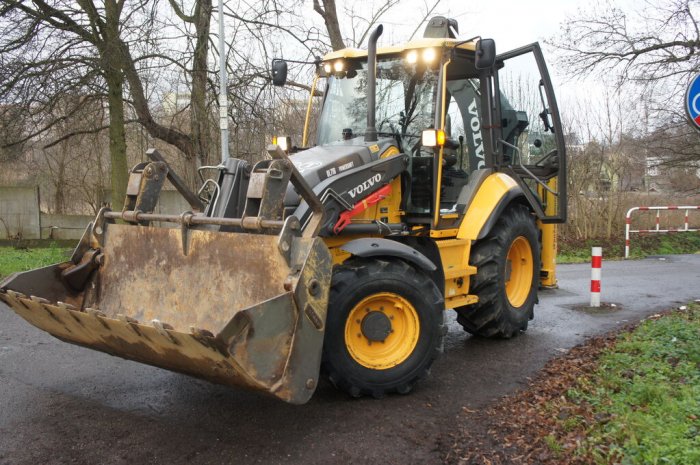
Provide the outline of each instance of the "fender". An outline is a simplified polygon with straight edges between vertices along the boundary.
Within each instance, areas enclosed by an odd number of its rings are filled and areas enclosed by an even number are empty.
[[[487,177],[480,186],[478,191],[469,205],[466,213],[458,231],[457,239],[479,240],[486,236],[507,206],[520,197],[527,205],[527,201],[521,187],[513,178],[503,173],[494,173]]]
[[[346,252],[359,257],[389,256],[403,259],[413,264],[426,271],[432,272],[436,270],[436,265],[424,255],[415,249],[409,246],[396,241],[380,238],[362,238],[346,242],[340,249]]]

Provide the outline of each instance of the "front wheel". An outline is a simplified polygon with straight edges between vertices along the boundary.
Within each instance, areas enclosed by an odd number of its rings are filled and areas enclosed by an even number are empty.
[[[458,321],[466,331],[479,336],[509,338],[527,329],[528,321],[532,319],[537,298],[538,274],[540,267],[540,253],[537,229],[532,215],[527,207],[517,204],[505,210],[500,218],[486,237],[476,242],[472,248],[470,263],[477,267],[477,272],[470,282],[470,294],[478,295],[479,301],[475,304],[455,309],[458,314]]]
[[[331,287],[324,344],[323,366],[333,384],[353,396],[371,395],[377,398],[391,392],[408,393],[417,381],[427,376],[431,365],[442,350],[444,333],[444,299],[434,283],[426,274],[400,260],[354,259],[335,267]]]

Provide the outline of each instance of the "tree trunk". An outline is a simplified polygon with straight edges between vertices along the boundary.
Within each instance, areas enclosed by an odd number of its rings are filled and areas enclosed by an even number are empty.
[[[123,208],[128,178],[128,168],[127,164],[123,96],[123,82],[121,74],[115,73],[117,75],[107,76],[109,112],[110,119],[109,134],[109,141],[111,168],[111,202],[113,210],[120,210]]]
[[[54,199],[54,212],[57,214],[65,214],[65,198],[64,191],[66,184],[65,161],[65,153],[62,152],[58,164],[57,171],[54,175],[54,184],[55,188]],[[65,144],[61,144],[60,151],[65,152]]]
[[[191,112],[190,116],[191,120],[192,141],[194,148],[196,163],[196,168],[204,164],[210,164],[209,155],[209,140],[210,121],[207,109],[206,93],[207,75],[207,65],[210,25],[212,10],[212,0],[199,0],[197,6],[195,14],[195,26],[197,36],[193,58],[192,77]]]
[[[119,35],[119,17],[120,9],[114,0],[106,0],[105,5],[105,20],[104,44],[100,49],[103,66],[103,74],[107,83],[109,115],[110,120],[109,131],[109,139],[111,170],[111,205],[113,210],[119,210],[123,209],[128,179],[128,171],[126,149],[125,121],[123,91],[124,79],[122,62],[120,58],[121,42]]]
[[[313,5],[314,5],[314,9],[324,20],[333,50],[339,50],[345,48],[344,40],[343,41],[338,19],[335,0],[322,0],[323,6],[322,8],[318,0],[314,0]]]

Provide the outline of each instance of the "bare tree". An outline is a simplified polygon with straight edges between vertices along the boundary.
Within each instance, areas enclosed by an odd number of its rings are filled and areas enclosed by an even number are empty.
[[[559,50],[561,67],[573,78],[594,76],[602,86],[633,89],[636,93],[630,97],[638,103],[633,112],[645,116],[639,123],[636,137],[643,141],[639,150],[650,155],[662,157],[669,166],[693,167],[700,159],[700,151],[696,143],[697,134],[689,127],[682,100],[685,88],[691,78],[700,71],[700,29],[697,18],[700,13],[700,0],[645,0],[637,4],[627,3],[624,8],[607,2],[599,2],[565,21],[560,35],[547,43]],[[672,140],[682,140],[687,143],[673,144]]]
[[[637,149],[635,133],[640,121],[630,116],[632,107],[626,95],[608,93],[599,97],[589,97],[566,103],[568,111],[562,112],[563,117],[564,133],[568,135],[568,185],[569,221],[562,227],[565,235],[582,239],[605,237],[613,237],[622,226],[624,210],[629,207],[628,200],[632,191],[642,189],[646,152]]]
[[[626,11],[607,2],[599,2],[588,10],[564,21],[561,35],[548,43],[563,52],[562,62],[572,75],[588,75],[593,72],[608,74],[614,71],[620,83],[631,81],[642,83],[653,83],[670,77],[683,78],[697,73],[700,68],[700,29],[696,18],[700,4],[699,0],[644,0],[635,11]]]
[[[367,14],[367,4],[363,2],[359,3],[352,2],[349,7],[345,6],[345,16],[351,21],[351,42],[353,47],[361,47],[369,35],[369,34],[381,18],[393,8],[399,4],[401,0],[387,0],[377,5],[372,4],[369,9],[369,17]],[[358,13],[358,6],[361,11]]]
[[[126,12],[124,0],[108,0],[98,6],[91,0],[77,0],[74,4],[55,0],[35,0],[31,3],[19,0],[6,0],[0,8],[0,51],[3,63],[0,90],[0,100],[7,102],[21,102],[27,115],[35,116],[32,129],[20,143],[45,133],[58,123],[82,110],[84,106],[95,100],[107,100],[109,110],[109,142],[111,158],[111,182],[114,193],[113,202],[118,209],[124,198],[127,180],[124,91],[125,81],[120,58],[129,50],[121,36],[129,35],[136,39],[138,29],[133,27],[139,14],[147,15],[147,0],[131,3]],[[73,107],[56,120],[46,118],[65,95],[90,95],[87,99],[78,99]]]
[[[24,149],[25,144],[19,141],[26,140],[26,133],[27,129],[22,106],[15,104],[0,105],[0,162],[7,162],[17,160],[21,155]]]

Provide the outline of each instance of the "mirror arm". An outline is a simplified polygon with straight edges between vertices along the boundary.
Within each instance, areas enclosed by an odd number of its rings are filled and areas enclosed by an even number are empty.
[[[539,115],[543,121],[545,132],[549,131],[554,134],[554,128],[549,122],[548,113],[549,115],[549,110],[543,93],[544,81],[540,78],[539,86],[538,88],[542,104],[543,110]]]

